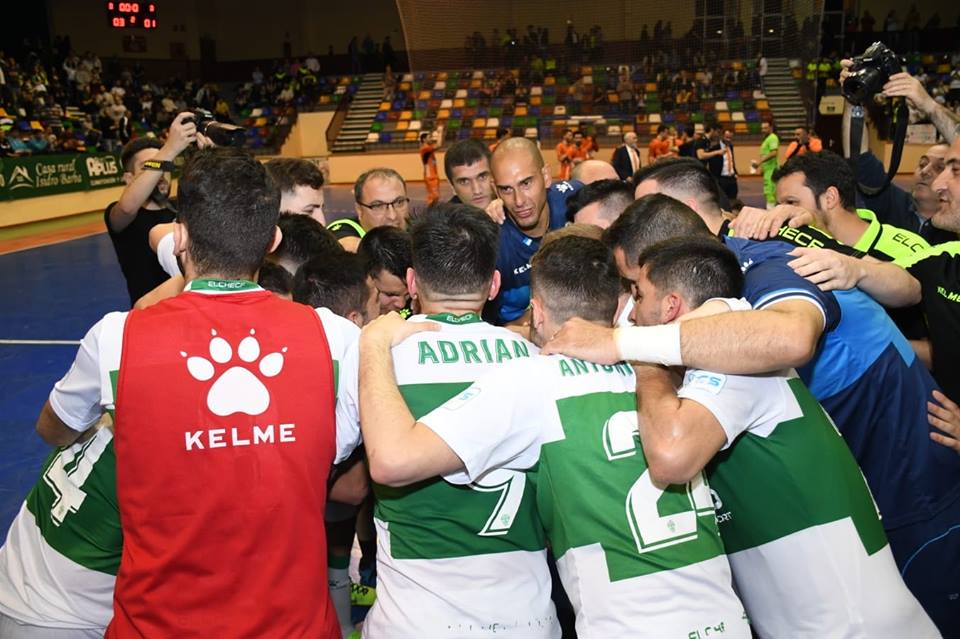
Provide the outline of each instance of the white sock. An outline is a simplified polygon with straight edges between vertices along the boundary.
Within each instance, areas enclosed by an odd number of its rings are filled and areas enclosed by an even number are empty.
[[[328,567],[328,578],[330,594],[341,629],[342,636],[346,638],[354,629],[351,619],[351,603],[350,580],[347,567],[341,569]]]

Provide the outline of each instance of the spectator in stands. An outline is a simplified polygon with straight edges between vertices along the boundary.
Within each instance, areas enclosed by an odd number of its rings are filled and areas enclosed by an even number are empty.
[[[490,169],[490,159],[491,151],[480,141],[474,139],[460,140],[449,147],[444,158],[445,173],[454,191],[454,195],[450,201],[454,203],[466,203],[485,210],[495,198],[492,175]]]
[[[794,135],[794,139],[788,146],[785,156],[785,161],[797,155],[803,155],[808,152],[817,152],[822,151],[822,143],[819,137],[811,136],[808,126],[800,126],[795,129]]]
[[[410,235],[407,231],[392,226],[380,226],[368,232],[359,243],[357,254],[365,260],[367,272],[377,290],[377,296],[380,314],[396,311],[406,318],[412,314],[411,297],[408,291],[406,279],[408,270],[412,265],[412,251]]]
[[[355,251],[360,239],[367,232],[379,226],[393,226],[405,230],[408,220],[410,199],[407,195],[406,184],[401,175],[391,168],[379,167],[367,171],[359,176],[354,186],[356,220],[346,218],[331,222],[328,228],[340,239],[341,243],[347,250]]]
[[[7,136],[6,130],[0,127],[0,156],[5,157],[12,157],[16,155],[15,151],[14,151],[10,141]]]
[[[209,141],[199,137],[189,111],[178,115],[170,129],[165,144],[151,138],[139,138],[130,142],[123,150],[121,158],[126,186],[118,201],[111,204],[105,209],[104,220],[126,282],[131,306],[141,297],[165,281],[167,277],[150,247],[148,237],[153,226],[174,221],[176,215],[168,199],[172,161],[189,146],[199,140],[203,145]]]
[[[642,166],[640,150],[638,146],[638,138],[635,132],[630,131],[623,135],[623,144],[615,149],[612,158],[612,162],[613,166],[621,180],[629,182],[632,180],[632,175]]]
[[[765,80],[768,70],[768,62],[766,56],[761,52],[757,61],[757,73],[759,78],[760,90],[765,92]]]

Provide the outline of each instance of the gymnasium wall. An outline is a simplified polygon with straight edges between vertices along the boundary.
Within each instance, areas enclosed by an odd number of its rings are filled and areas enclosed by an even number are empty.
[[[280,58],[283,53],[283,44],[288,35],[294,55],[302,56],[309,52],[325,54],[330,44],[338,54],[344,54],[350,37],[355,34],[362,40],[367,32],[378,44],[387,35],[391,35],[394,47],[399,50],[403,45],[396,5],[392,0],[352,0],[348,2],[312,2],[308,0],[272,0],[268,3],[248,3],[225,0],[156,0],[158,11],[158,29],[148,31],[112,28],[108,25],[105,8],[98,2],[71,0],[47,0],[52,35],[69,35],[74,49],[80,52],[91,50],[105,59],[114,55],[134,59],[170,59],[173,48],[182,47],[187,58],[196,60],[201,57],[201,38],[213,39],[217,61],[254,60]],[[147,50],[141,52],[123,52],[123,37],[132,34],[144,36]]]

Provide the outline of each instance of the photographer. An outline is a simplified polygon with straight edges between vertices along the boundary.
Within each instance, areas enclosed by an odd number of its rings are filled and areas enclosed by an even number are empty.
[[[178,115],[170,126],[165,143],[153,138],[138,138],[128,143],[122,150],[121,159],[124,171],[123,178],[127,185],[118,200],[107,207],[104,214],[104,220],[126,282],[131,304],[167,279],[150,246],[148,239],[150,231],[156,225],[175,221],[176,213],[169,199],[173,160],[194,142],[203,147],[210,144],[209,139],[199,133],[190,111]]]
[[[944,160],[950,145],[960,132],[960,117],[936,102],[924,89],[919,80],[906,73],[899,73],[891,76],[883,86],[882,96],[886,98],[902,97],[907,99],[909,105],[924,117],[929,118],[946,142],[931,145],[920,159],[914,173],[915,181],[910,193],[892,183],[876,195],[866,195],[858,190],[857,199],[858,206],[874,211],[881,222],[916,232],[932,245],[958,239],[955,233],[935,227],[930,221],[940,206],[939,197],[932,188],[933,182],[944,169]],[[859,150],[850,149],[851,104],[846,101],[843,119],[843,141],[845,158],[853,158],[858,181],[865,186],[877,188],[883,184],[886,174],[883,164],[868,148],[868,136],[864,133]],[[842,87],[851,71],[853,60],[843,60],[839,80]]]

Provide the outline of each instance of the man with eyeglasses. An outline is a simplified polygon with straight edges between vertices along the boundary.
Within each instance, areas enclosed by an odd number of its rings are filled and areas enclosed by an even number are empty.
[[[390,226],[406,229],[410,200],[408,196],[404,179],[394,169],[379,167],[367,171],[360,175],[354,185],[355,208],[357,219],[344,218],[333,221],[328,227],[338,238],[342,246],[347,250],[355,253],[360,240],[367,231],[380,226]]]

